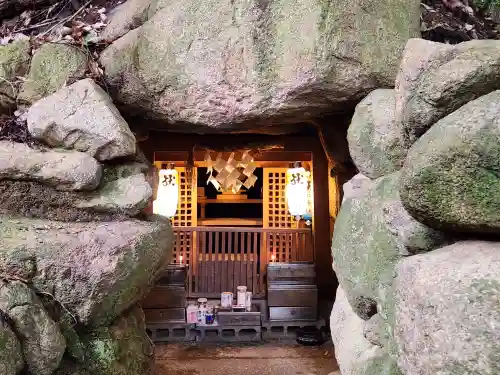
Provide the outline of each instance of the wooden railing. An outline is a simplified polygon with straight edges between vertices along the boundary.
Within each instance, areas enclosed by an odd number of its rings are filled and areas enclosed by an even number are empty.
[[[221,292],[229,291],[235,293],[237,286],[244,285],[257,296],[265,295],[265,275],[268,263],[277,262],[314,261],[311,229],[275,229],[228,227],[178,227],[173,230],[175,234],[174,259],[175,263],[188,265],[188,293],[190,297],[219,297]]]

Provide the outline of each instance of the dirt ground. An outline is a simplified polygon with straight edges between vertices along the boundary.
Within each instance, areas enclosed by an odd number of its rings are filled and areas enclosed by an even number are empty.
[[[296,344],[276,342],[272,343],[248,345],[239,344],[225,345],[191,345],[172,344],[156,346],[156,365],[157,375],[330,375],[340,375],[334,356],[332,343],[328,343],[320,347],[304,347]]]

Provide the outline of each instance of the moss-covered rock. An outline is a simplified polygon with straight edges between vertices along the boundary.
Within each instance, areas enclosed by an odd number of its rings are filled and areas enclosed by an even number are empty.
[[[403,100],[400,104],[401,123],[407,142],[411,145],[435,123],[442,118],[455,111],[468,102],[500,88],[500,40],[475,40],[456,45],[452,47],[448,46],[441,48],[428,48],[434,53],[426,53],[419,58],[427,60],[420,65],[424,68],[418,71],[406,86]],[[430,42],[426,44],[436,44]]]
[[[151,341],[146,333],[146,329],[144,315],[142,311],[139,307],[133,307],[132,309],[114,321],[111,326],[97,330],[82,337],[84,344],[87,357],[84,366],[90,373],[104,375],[147,375],[152,374],[154,358],[154,349]]]
[[[31,49],[29,39],[24,39],[4,46],[0,46],[0,114],[6,112],[15,108],[15,104],[18,88],[17,76],[24,76],[28,69],[31,55],[30,54]]]
[[[74,46],[66,44],[48,43],[43,45],[37,50],[33,56],[26,82],[23,85],[18,97],[19,100],[30,104],[36,101],[52,94],[58,90],[71,80],[82,78],[87,68],[88,58],[85,52]]]
[[[20,343],[11,328],[6,322],[6,318],[0,310],[0,375],[16,375],[21,371],[24,366],[24,361],[22,355],[22,351]]]
[[[376,180],[371,188],[355,196],[344,201],[339,214],[336,220],[332,246],[332,252],[335,271],[351,305],[356,313],[364,319],[368,319],[377,312],[379,289],[382,285],[391,283],[395,264],[403,256],[431,250],[446,240],[445,236],[417,222],[405,211],[401,203],[398,192],[399,182],[399,172]]]
[[[402,50],[408,38],[419,36],[419,3],[407,0],[357,1],[307,0],[293,1],[288,0],[252,1],[239,0],[207,1],[188,0],[164,1],[152,1],[144,18],[144,7],[139,7],[140,22],[146,21],[142,26],[129,32],[106,49],[101,56],[109,85],[113,88],[115,98],[131,112],[147,113],[150,117],[161,120],[164,126],[182,126],[182,131],[253,129],[264,126],[282,126],[287,123],[296,123],[360,99],[376,87],[393,85]],[[128,7],[123,7],[123,31],[131,22]]]
[[[495,375],[500,373],[500,284],[500,242],[464,241],[427,253],[405,258],[397,265],[397,276],[394,281],[395,293],[395,336],[398,348],[399,359],[398,363],[405,374],[484,375]]]
[[[347,135],[350,153],[359,171],[367,177],[376,178],[398,171],[402,166],[407,150],[404,143],[402,130],[400,125],[395,119],[396,94],[394,90],[384,89],[379,89],[372,92],[357,105]]]
[[[15,180],[0,180],[0,199],[4,200],[0,209],[0,213],[11,214],[20,214],[28,217],[66,221],[105,221],[118,218],[136,217],[141,211],[147,207],[153,196],[153,190],[150,178],[141,172],[143,166],[137,163],[132,163],[114,167],[107,167],[101,185],[94,191],[61,191],[41,183]]]
[[[12,257],[15,263],[20,258],[33,257],[36,261],[37,274],[30,281],[38,291],[49,293],[58,301],[83,325],[90,328],[107,326],[125,311],[135,304],[148,292],[160,270],[170,261],[173,239],[171,228],[168,220],[153,216],[152,221],[129,220],[120,222],[90,223],[67,223],[20,218],[0,217],[0,259],[5,259],[0,265],[4,264],[8,267]]]
[[[0,309],[9,319],[21,343],[25,362],[30,373],[34,375],[51,375],[59,366],[66,348],[66,342],[64,337],[61,333],[59,327],[52,319],[44,308],[41,301],[31,289],[23,283],[18,281],[9,282],[5,281],[0,281]]]
[[[383,347],[373,345],[365,338],[363,333],[366,322],[356,315],[346,298],[344,291],[339,286],[337,293],[335,302],[331,316],[330,323],[332,338],[335,348],[335,355],[341,371],[343,375],[402,375],[394,359],[387,352]]]
[[[402,171],[401,197],[405,207],[415,218],[431,227],[453,231],[483,233],[499,233],[500,226],[500,91],[495,91],[471,102],[439,121],[423,136],[410,149]]]

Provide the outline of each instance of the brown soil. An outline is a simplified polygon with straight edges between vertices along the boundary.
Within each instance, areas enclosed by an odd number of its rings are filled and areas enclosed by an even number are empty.
[[[155,348],[156,364],[156,375],[234,375],[238,374],[251,375],[326,375],[333,374],[337,375],[338,367],[334,357],[333,345],[328,343],[320,347],[304,347],[296,344],[285,342],[273,342],[275,343],[256,344],[208,345],[192,346],[179,344],[159,345]]]

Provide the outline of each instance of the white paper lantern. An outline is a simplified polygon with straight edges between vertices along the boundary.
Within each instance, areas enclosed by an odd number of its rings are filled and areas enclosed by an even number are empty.
[[[153,203],[153,213],[170,218],[174,217],[177,211],[179,190],[178,183],[178,172],[174,169],[163,169],[159,171],[159,180],[157,198]]]
[[[287,182],[285,191],[288,208],[291,215],[295,217],[299,217],[306,214],[308,206],[308,187],[309,173],[302,167],[287,169]]]

